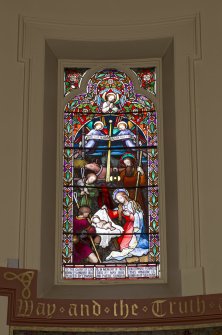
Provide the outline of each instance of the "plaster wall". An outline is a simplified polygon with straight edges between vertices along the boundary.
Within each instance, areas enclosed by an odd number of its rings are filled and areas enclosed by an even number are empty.
[[[200,13],[201,23],[201,33],[202,59],[195,64],[195,87],[197,150],[200,227],[200,245],[201,265],[204,270],[204,290],[205,294],[222,292],[222,273],[220,248],[222,231],[220,205],[222,182],[221,172],[222,168],[222,160],[220,154],[220,132],[222,118],[220,110],[221,85],[222,69],[221,65],[222,53],[222,45],[219,38],[222,28],[221,14],[222,10],[222,4],[220,0],[207,1],[195,0],[180,1],[174,0],[165,1],[161,0],[153,2],[142,0],[136,2],[129,0],[106,2],[99,0],[82,2],[70,1],[63,2],[50,0],[37,2],[25,0],[15,1],[1,1],[0,20],[0,39],[1,43],[0,68],[1,122],[0,143],[2,162],[0,166],[1,186],[0,199],[1,209],[0,266],[7,266],[7,259],[19,259],[19,219],[20,213],[22,141],[23,107],[23,97],[20,89],[24,82],[24,71],[23,64],[17,62],[18,28],[18,19],[19,15],[65,22],[66,19],[82,25],[105,25],[132,24],[173,19]],[[0,334],[6,334],[6,328],[1,323],[0,328]],[[4,298],[1,303],[1,311],[8,306]],[[188,285],[193,286],[192,280]]]

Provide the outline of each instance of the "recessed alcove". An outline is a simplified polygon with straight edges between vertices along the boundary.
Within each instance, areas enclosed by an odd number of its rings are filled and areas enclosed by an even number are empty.
[[[66,40],[65,35],[66,28],[62,27],[63,31],[63,37],[50,26],[39,23],[41,29],[35,24],[29,33],[33,36],[31,45],[29,39],[25,40],[23,52],[23,57],[30,60],[30,74],[29,89],[26,93],[29,98],[29,106],[26,116],[28,120],[27,127],[27,139],[28,143],[27,158],[27,201],[24,211],[26,215],[21,232],[24,243],[20,245],[20,266],[39,270],[38,281],[38,295],[43,297],[84,299],[135,298],[164,297],[203,293],[202,271],[198,264],[198,255],[194,243],[198,242],[198,230],[193,226],[198,224],[191,220],[193,208],[193,199],[190,195],[193,190],[193,168],[190,137],[190,101],[186,100],[190,89],[190,76],[188,62],[188,58],[194,56],[193,43],[193,27],[196,19],[190,19],[185,22],[166,23],[166,27],[157,24],[155,34],[153,29],[141,31],[140,36],[135,27],[131,26],[132,38],[125,39],[120,33],[120,38],[115,41],[108,27],[100,37],[95,34],[98,38],[83,39],[77,34]],[[167,278],[165,283],[147,283],[121,284],[116,283],[108,284],[101,281],[93,285],[77,284],[62,285],[55,282],[55,254],[56,250],[55,239],[56,234],[57,180],[56,172],[57,160],[57,136],[60,125],[57,119],[57,109],[62,111],[62,97],[58,96],[58,82],[59,60],[82,61],[82,67],[85,63],[104,64],[113,66],[131,62],[154,58],[161,60],[162,66],[163,150],[164,162],[166,213]],[[193,280],[192,288],[187,281],[188,274]],[[42,34],[42,29],[49,29],[48,34]],[[180,39],[187,31],[186,39]],[[93,27],[89,33],[93,32]]]
[[[129,298],[144,297],[144,293],[147,297],[162,296],[174,296],[180,294],[180,286],[178,260],[178,247],[177,243],[178,239],[177,216],[177,190],[176,171],[175,122],[174,93],[174,72],[173,43],[172,39],[161,39],[159,40],[118,43],[112,42],[112,47],[106,42],[95,43],[94,47],[92,42],[84,43],[77,43],[62,41],[46,41],[45,52],[44,114],[43,147],[42,205],[41,240],[41,264],[39,276],[39,294],[49,297],[60,297],[97,298],[105,297],[110,298],[122,296],[124,298]],[[58,123],[56,111],[57,107],[58,69],[58,59],[70,59],[75,61],[73,50],[77,50],[76,55],[76,59],[84,59],[87,50],[87,56],[99,63],[107,63],[106,58],[111,60],[120,59],[127,61],[127,59],[133,59],[137,60],[154,57],[162,60],[162,77],[166,78],[163,82],[162,87],[164,124],[166,124],[163,137],[165,158],[166,163],[165,170],[167,209],[167,240],[168,268],[169,270],[167,283],[150,284],[148,279],[147,284],[139,282],[133,284],[133,291],[129,281],[122,284],[99,281],[95,284],[82,285],[74,282],[70,285],[54,285],[55,236],[56,204],[56,157],[57,131],[62,125]],[[175,245],[172,253],[169,247],[170,245]],[[102,54],[104,58],[100,59],[101,55],[100,50],[105,50]],[[138,55],[134,52],[138,49]],[[119,61],[115,64],[119,65]],[[173,212],[170,208],[174,208]]]

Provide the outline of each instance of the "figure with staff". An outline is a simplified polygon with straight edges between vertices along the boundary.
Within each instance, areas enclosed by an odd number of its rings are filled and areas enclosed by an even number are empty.
[[[120,159],[121,168],[120,169],[120,178],[122,182],[124,187],[127,188],[129,193],[130,197],[136,201],[143,207],[144,203],[143,195],[142,192],[138,192],[139,186],[146,186],[147,184],[146,177],[141,165],[142,165],[142,151],[141,149],[139,156],[139,163],[137,167],[135,156],[132,153],[128,152],[124,153]]]
[[[74,194],[74,198],[76,202],[78,209],[78,214],[73,220],[73,237],[74,249],[73,262],[76,264],[81,264],[83,260],[87,259],[91,263],[102,263],[96,247],[100,244],[101,237],[98,234],[97,236],[95,227],[91,225],[90,216],[91,211],[88,206],[84,206],[78,207],[77,194]]]
[[[92,207],[94,202],[95,202],[95,198],[97,198],[98,194],[98,190],[95,186],[95,182],[97,181],[97,177],[95,173],[91,172],[92,173],[88,173],[85,177],[84,171],[86,170],[83,168],[81,168],[82,179],[77,180],[78,192],[77,191],[78,195],[79,198],[78,203],[80,207],[85,205],[90,207],[91,208]]]

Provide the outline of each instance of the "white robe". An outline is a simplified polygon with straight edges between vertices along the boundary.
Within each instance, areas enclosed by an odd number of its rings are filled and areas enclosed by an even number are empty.
[[[123,212],[127,213],[127,215],[132,214],[134,215],[134,227],[132,237],[128,247],[120,251],[112,251],[106,258],[106,260],[122,260],[126,258],[134,256],[138,256],[139,257],[147,254],[148,252],[148,236],[147,239],[141,238],[140,234],[141,234],[143,229],[144,223],[143,214],[142,210],[135,210],[133,207],[133,202],[129,200],[128,204],[123,206]]]
[[[100,245],[102,248],[106,248],[109,244],[109,243],[112,238],[120,236],[123,231],[123,228],[120,226],[114,223],[109,216],[106,209],[100,209],[95,213],[91,219],[91,221],[92,225],[96,228],[96,232],[101,238]],[[104,228],[98,227],[96,223],[94,222],[93,221],[95,217],[98,217],[101,221],[105,221],[107,223],[109,222],[113,228],[115,228],[116,229],[112,230],[108,228]]]

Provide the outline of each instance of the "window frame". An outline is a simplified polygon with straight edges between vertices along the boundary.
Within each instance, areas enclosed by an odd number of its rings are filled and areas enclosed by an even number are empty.
[[[56,221],[55,266],[55,284],[64,285],[92,285],[99,284],[108,285],[113,284],[117,285],[139,284],[160,284],[167,283],[167,257],[166,234],[165,194],[164,158],[163,123],[162,88],[162,60],[158,58],[149,59],[106,62],[84,62],[80,60],[59,60],[58,67],[58,88],[57,131],[57,158],[56,181]],[[146,96],[154,102],[158,116],[157,121],[158,144],[159,180],[158,184],[159,190],[159,207],[160,237],[160,270],[161,274],[159,278],[154,279],[150,278],[134,280],[127,279],[111,279],[107,280],[101,279],[94,279],[85,281],[80,279],[71,280],[63,279],[61,275],[62,257],[62,245],[61,222],[61,218],[63,199],[63,149],[63,114],[64,108],[68,101],[77,95],[86,92],[86,88],[88,81],[94,73],[106,68],[114,68],[126,73],[131,79],[135,88],[135,92]],[[130,69],[138,67],[145,68],[152,67],[156,67],[156,77],[157,85],[156,96],[140,87],[139,82],[136,76]],[[64,69],[69,67],[78,68],[89,68],[81,82],[80,88],[73,89],[68,95],[64,96]]]

